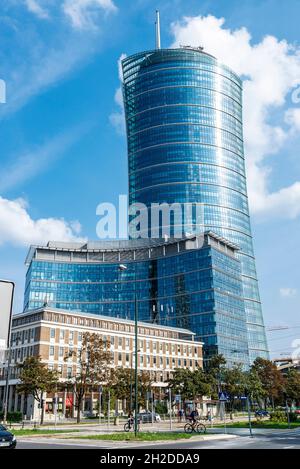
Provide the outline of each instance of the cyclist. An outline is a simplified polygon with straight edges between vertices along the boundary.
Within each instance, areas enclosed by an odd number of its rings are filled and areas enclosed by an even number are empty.
[[[196,408],[194,409],[193,409],[190,415],[190,419],[193,425],[195,425],[197,421],[199,414],[197,408]]]

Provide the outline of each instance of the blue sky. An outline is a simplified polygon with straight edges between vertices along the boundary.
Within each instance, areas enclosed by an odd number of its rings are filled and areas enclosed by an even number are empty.
[[[201,1],[191,0],[156,1],[144,0],[2,0],[0,8],[0,78],[6,81],[8,102],[0,105],[0,277],[13,279],[17,282],[16,311],[21,310],[25,270],[24,263],[28,244],[41,241],[47,237],[67,239],[82,237],[96,238],[96,206],[101,202],[116,202],[119,194],[127,193],[126,141],[122,126],[122,109],[116,96],[119,87],[118,60],[122,54],[129,54],[154,47],[154,21],[155,7],[161,10],[162,43],[165,47],[181,43],[201,44],[241,74],[245,80],[245,137],[249,179],[249,193],[258,272],[266,326],[293,325],[293,329],[269,334],[269,346],[275,355],[292,352],[292,341],[300,336],[299,301],[300,297],[299,272],[300,257],[299,240],[300,216],[300,104],[293,97],[293,92],[300,84],[299,0],[242,1],[226,0]]]

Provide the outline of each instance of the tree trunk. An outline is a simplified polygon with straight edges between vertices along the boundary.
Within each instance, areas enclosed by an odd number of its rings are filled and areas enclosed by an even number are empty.
[[[77,412],[77,423],[79,424],[81,420],[81,404],[82,400],[81,399],[77,399],[77,406],[76,404]]]
[[[40,424],[43,425],[44,421],[44,404],[43,393],[42,391],[40,400],[41,410],[41,415]]]

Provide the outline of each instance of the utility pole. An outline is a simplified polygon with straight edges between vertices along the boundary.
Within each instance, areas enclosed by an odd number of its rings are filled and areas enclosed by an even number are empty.
[[[170,387],[169,390],[169,406],[170,422],[170,429],[172,432],[172,391]]]
[[[135,384],[134,386],[135,390],[135,401],[134,405],[135,411],[134,426],[135,436],[137,435],[138,429],[138,302],[137,297],[136,274],[136,266],[134,266],[134,319],[135,341]],[[119,271],[127,271],[127,266],[123,264],[119,264]]]
[[[135,272],[135,436],[137,436],[138,428],[138,306],[137,302],[136,281],[136,270]]]

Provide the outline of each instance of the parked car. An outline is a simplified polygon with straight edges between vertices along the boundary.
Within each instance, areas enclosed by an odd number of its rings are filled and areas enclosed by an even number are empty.
[[[152,423],[152,412],[142,412],[138,414],[138,420],[139,418],[142,423]],[[161,421],[160,415],[154,412],[153,413],[153,422],[157,422]]]
[[[260,417],[268,417],[270,415],[268,411],[260,409],[255,411],[255,416]]]
[[[7,430],[5,426],[1,425],[0,426],[0,450],[1,448],[14,449],[16,446],[16,438],[12,433]]]

